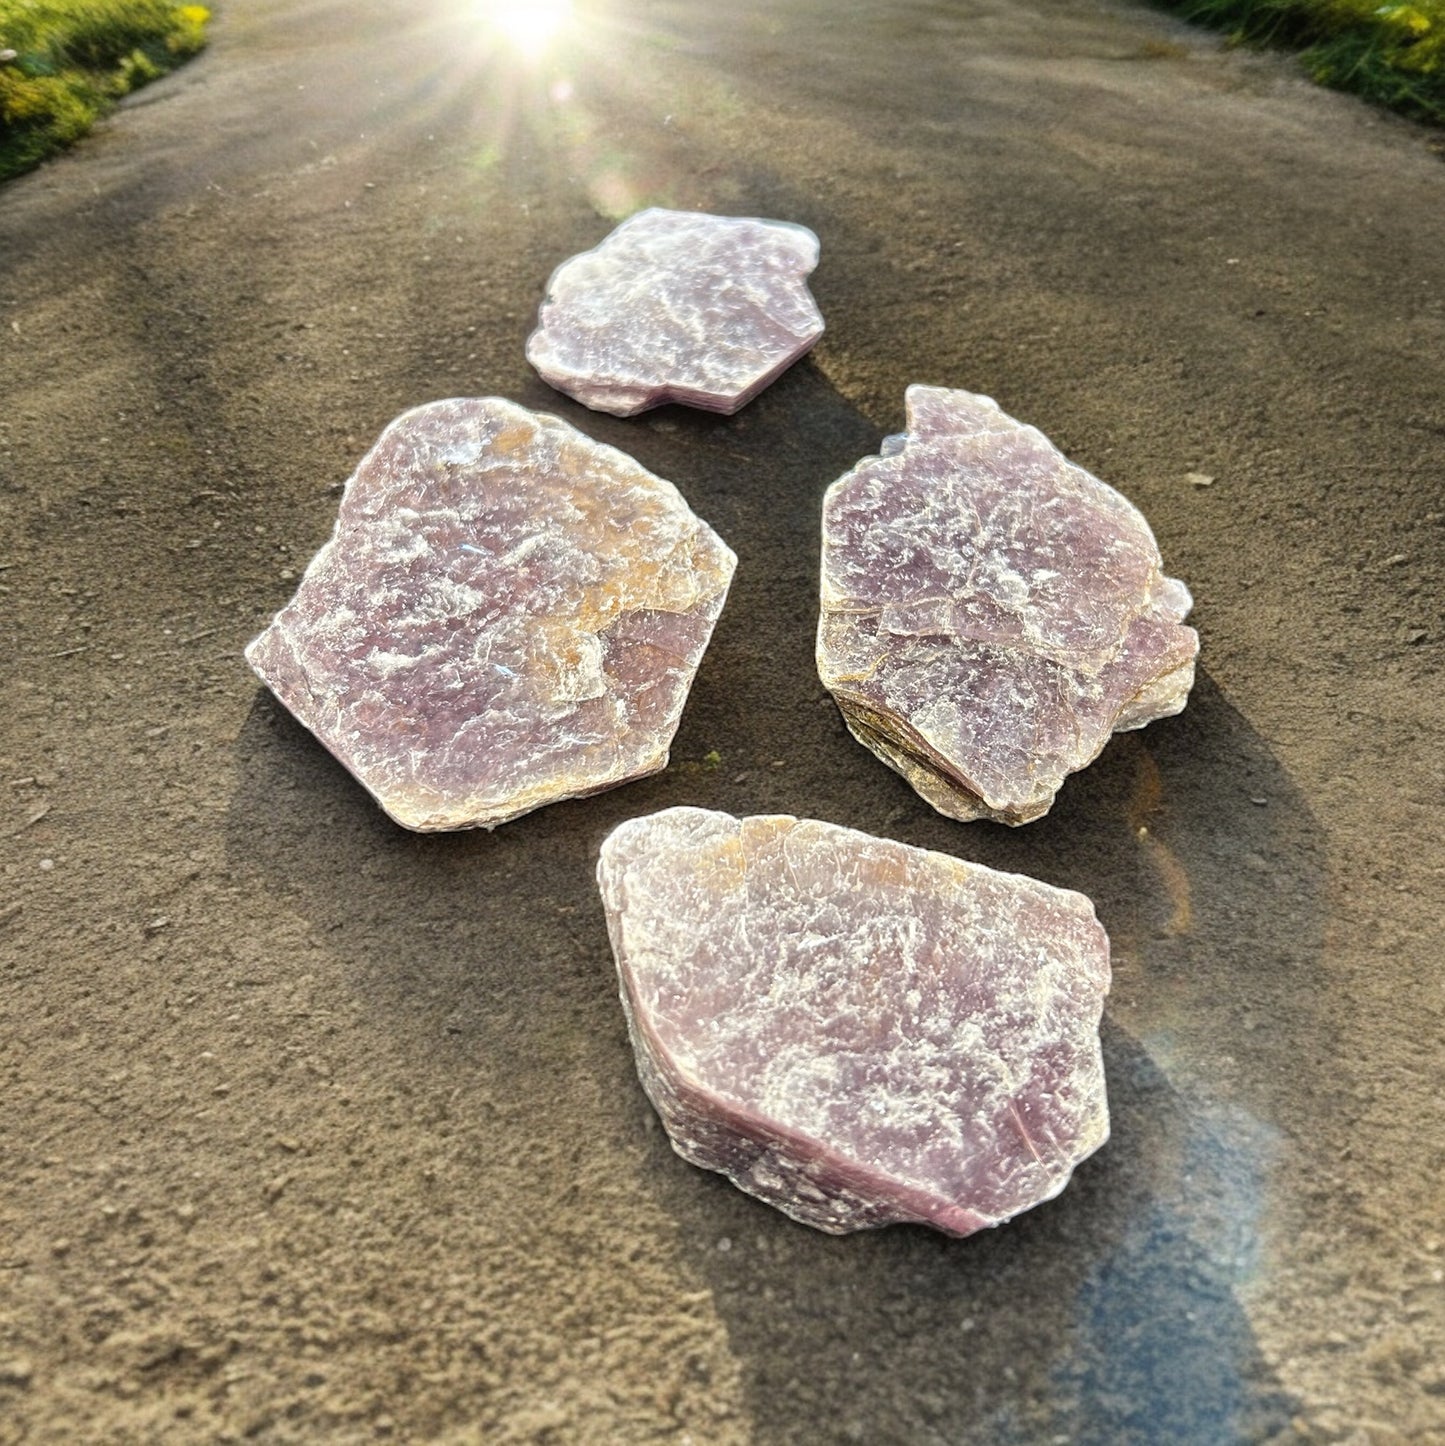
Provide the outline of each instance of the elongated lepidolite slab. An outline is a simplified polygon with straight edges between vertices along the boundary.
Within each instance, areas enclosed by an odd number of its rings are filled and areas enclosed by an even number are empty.
[[[1183,709],[1193,681],[1198,635],[1182,623],[1193,603],[1185,585],[1165,575],[1158,545],[1144,517],[1122,495],[1064,457],[1042,433],[1007,416],[990,397],[914,385],[907,390],[907,434],[886,439],[880,456],[865,459],[831,486],[824,502],[818,669],[854,736],[905,777],[927,802],[949,817],[1023,824],[1047,812],[1066,775],[1090,763],[1114,731],[1137,728]]]
[[[1077,893],[829,824],[783,816],[739,818],[698,808],[674,808],[620,825],[602,846],[598,875],[641,1080],[678,1153],[808,1224],[833,1233],[903,1221],[921,1222],[958,1236],[998,1223],[1060,1192],[1076,1164],[1107,1140],[1108,1114],[1097,1027],[1110,980],[1108,941],[1088,899]]]
[[[824,330],[823,320],[805,282],[820,257],[817,236],[798,224],[652,208],[628,218],[594,249],[568,259],[553,273],[525,354],[546,382],[592,408],[627,417],[669,401],[731,415],[812,347]]]
[[[555,417],[492,398],[443,400],[408,411],[389,425],[347,484],[333,535],[311,562],[292,600],[246,651],[252,667],[296,717],[319,737],[398,823],[419,830],[490,827],[558,799],[593,793],[662,769],[694,674],[725,599],[736,558],[671,485],[614,448],[596,443]]]

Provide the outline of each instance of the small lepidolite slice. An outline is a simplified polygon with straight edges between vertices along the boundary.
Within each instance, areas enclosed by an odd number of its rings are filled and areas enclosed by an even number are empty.
[[[592,250],[568,259],[553,273],[525,354],[545,380],[591,408],[626,417],[670,401],[730,415],[752,399],[817,341],[825,325],[805,282],[820,257],[817,236],[798,224],[652,208],[630,217]]]
[[[990,398],[961,391],[912,385],[906,393],[908,429],[830,486],[824,502],[818,668],[856,738],[904,776],[929,803],[949,817],[1023,824],[1047,812],[1066,775],[1089,764],[1116,730],[1132,729],[1183,710],[1192,683],[1199,636],[1182,622],[1193,603],[1184,584],[1165,575],[1158,546],[1144,517],[1122,495],[1064,457],[1041,432],[1010,419]]]
[[[999,1223],[1061,1191],[1075,1166],[1108,1138],[1108,1115],[1097,1026],[1110,979],[1108,940],[1088,900],[1080,894],[826,823],[781,816],[739,818],[698,808],[674,808],[622,824],[603,844],[598,873],[640,1077],[678,1152],[805,1223],[832,1233],[911,1220],[960,1236]]]
[[[558,799],[593,793],[662,769],[694,674],[725,599],[736,558],[672,486],[615,449],[596,443],[555,417],[492,398],[442,400],[406,412],[387,427],[347,484],[333,536],[311,562],[292,600],[246,651],[252,667],[296,717],[319,737],[398,823],[419,830],[490,827]]]

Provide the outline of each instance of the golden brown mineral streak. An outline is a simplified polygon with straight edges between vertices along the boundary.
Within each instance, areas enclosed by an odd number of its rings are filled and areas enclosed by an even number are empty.
[[[332,538],[312,560],[292,600],[246,651],[252,667],[296,717],[317,735],[399,824],[421,830],[491,827],[558,799],[596,792],[662,769],[695,671],[725,599],[736,558],[672,487],[615,449],[594,442],[556,418],[493,398],[444,400],[406,412],[389,426],[347,485]]]

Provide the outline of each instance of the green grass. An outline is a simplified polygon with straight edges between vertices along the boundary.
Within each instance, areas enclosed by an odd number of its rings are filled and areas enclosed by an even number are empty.
[[[30,169],[54,151],[74,142],[123,95],[172,69],[204,46],[209,11],[201,5],[172,3],[168,0],[0,0],[0,49],[17,51],[16,59],[0,63],[0,181]]]
[[[1298,50],[1305,69],[1320,83],[1360,95],[1419,119],[1445,125],[1445,0],[1409,0],[1405,3],[1373,0],[1157,0],[1160,4],[1192,21],[1227,30],[1235,42],[1278,45]]]

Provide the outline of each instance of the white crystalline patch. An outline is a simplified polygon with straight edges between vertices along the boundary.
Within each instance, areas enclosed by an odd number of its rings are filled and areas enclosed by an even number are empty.
[[[483,454],[483,443],[476,438],[441,446],[438,451],[440,460],[449,465],[470,465],[477,462]]]
[[[253,669],[403,826],[430,830],[495,825],[556,799],[588,794],[662,769],[695,671],[725,598],[736,558],[672,487],[617,450],[593,442],[560,420],[495,398],[448,400],[411,410],[390,425],[346,486],[333,536],[310,563],[293,599],[246,651]]]
[[[1039,431],[1010,419],[989,397],[915,385],[906,392],[909,430],[833,484],[825,496],[818,668],[854,735],[898,771],[934,806],[951,817],[1021,824],[1046,813],[1065,776],[1092,761],[1112,733],[1181,711],[1192,685],[1198,634],[1181,624],[1193,603],[1183,583],[1165,576],[1157,544],[1143,516],[1121,495],[1066,459]]]
[[[832,825],[781,816],[744,818],[693,808],[676,808],[622,824],[603,845],[598,874],[640,1074],[678,1152],[810,1225],[836,1232],[911,1219],[960,1235],[999,1222],[1059,1192],[1076,1164],[1107,1139],[1108,1120],[1097,1028],[1109,979],[1108,942],[1084,896]]]
[[[548,383],[593,408],[624,417],[670,401],[731,415],[815,344],[825,327],[805,281],[819,261],[818,240],[808,229],[790,223],[653,209],[629,217],[593,250],[571,258],[554,271],[527,347],[527,358]]]

